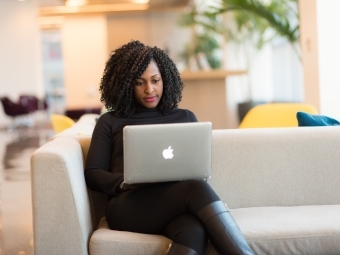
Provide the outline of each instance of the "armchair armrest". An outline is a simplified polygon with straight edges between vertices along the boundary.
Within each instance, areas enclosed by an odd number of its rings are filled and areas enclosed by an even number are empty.
[[[84,161],[81,147],[78,141],[72,138],[60,137],[47,143],[34,152],[31,157],[31,170],[32,192],[33,214],[34,246],[34,255],[56,254],[61,255],[73,255],[88,254],[88,244],[90,236],[93,231],[93,221],[90,201],[84,178]]]

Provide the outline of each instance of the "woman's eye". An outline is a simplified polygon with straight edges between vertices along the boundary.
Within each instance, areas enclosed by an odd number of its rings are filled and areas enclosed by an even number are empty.
[[[157,83],[161,80],[158,79],[157,80],[153,80],[153,83]]]
[[[140,82],[136,81],[135,85],[139,86],[143,85],[143,82]]]

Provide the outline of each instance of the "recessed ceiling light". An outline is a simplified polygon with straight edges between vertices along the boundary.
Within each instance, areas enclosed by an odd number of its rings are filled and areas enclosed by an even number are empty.
[[[39,11],[40,15],[57,15],[76,13],[105,13],[125,11],[139,11],[146,10],[149,8],[149,4],[135,3],[129,2],[131,3],[111,4],[90,4],[82,6],[62,6],[44,7],[40,7]]]
[[[87,1],[85,0],[66,0],[65,5],[68,6],[82,6],[87,4]]]
[[[148,3],[150,1],[148,0],[134,0],[131,2],[143,4],[145,3]]]

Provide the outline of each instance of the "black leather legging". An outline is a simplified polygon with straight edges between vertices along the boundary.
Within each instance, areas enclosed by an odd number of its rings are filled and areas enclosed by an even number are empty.
[[[188,247],[194,250],[200,254],[203,254],[206,247],[207,239],[203,225],[196,216],[198,211],[205,206],[220,199],[206,181],[189,181],[162,183],[136,189],[125,192],[118,196],[110,200],[106,210],[106,218],[110,228],[116,230],[127,231],[151,234],[162,234],[168,237],[174,242]]]

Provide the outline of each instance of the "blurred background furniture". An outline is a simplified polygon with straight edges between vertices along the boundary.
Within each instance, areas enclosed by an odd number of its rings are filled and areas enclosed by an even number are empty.
[[[35,125],[45,123],[48,121],[48,114],[47,109],[48,111],[49,105],[46,99],[40,99],[34,95],[26,95],[24,94],[19,96],[19,104],[20,104],[28,109],[32,116],[30,117],[34,120]]]
[[[312,114],[316,114],[318,113],[315,107],[309,104],[301,103],[269,103],[258,105],[250,109],[241,122],[238,128],[257,128],[280,127],[298,127],[298,122],[295,114],[299,111],[306,112]]]
[[[53,129],[54,129],[55,133],[59,133],[64,130],[74,125],[75,123],[75,121],[67,116],[58,114],[51,114],[50,118]]]
[[[23,125],[24,126],[30,126],[33,122],[29,120],[28,115],[30,112],[30,110],[24,106],[18,103],[13,102],[12,100],[5,96],[0,98],[5,114],[13,120],[12,123],[7,126],[7,130],[12,130],[19,126]]]
[[[65,111],[65,115],[74,120],[78,120],[82,116],[85,114],[100,114],[102,109],[101,107],[96,107],[94,108],[84,108],[72,109],[68,109]]]
[[[19,99],[19,103],[23,106],[27,108],[30,112],[33,112],[41,110],[47,110],[48,106],[46,100],[41,100],[36,97],[37,96],[31,95],[20,95]]]

